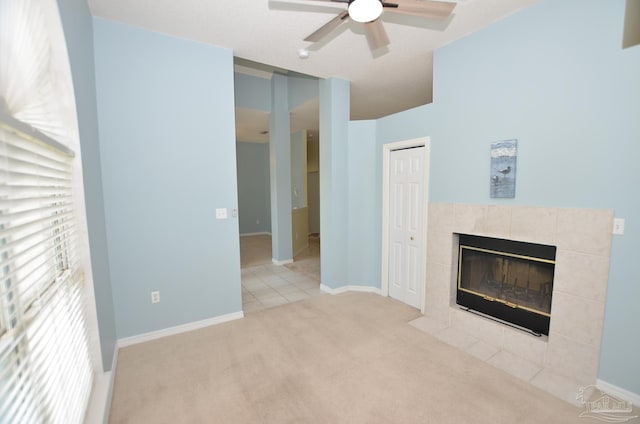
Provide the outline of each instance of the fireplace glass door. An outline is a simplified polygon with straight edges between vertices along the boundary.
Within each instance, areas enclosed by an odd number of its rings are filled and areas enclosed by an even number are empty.
[[[526,250],[526,243],[498,240],[492,243],[490,239],[461,235],[459,250],[458,285],[458,303],[462,305],[543,334],[548,334],[548,325],[551,314],[551,305],[555,260],[555,248],[550,246],[534,245],[553,249],[552,253],[544,253],[541,258],[539,249]],[[479,243],[478,239],[489,240],[489,243]]]

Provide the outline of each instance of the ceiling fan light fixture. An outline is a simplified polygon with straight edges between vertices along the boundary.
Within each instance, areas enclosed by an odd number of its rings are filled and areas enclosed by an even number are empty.
[[[383,6],[379,0],[353,0],[348,7],[349,16],[352,20],[365,23],[374,21],[382,14]]]

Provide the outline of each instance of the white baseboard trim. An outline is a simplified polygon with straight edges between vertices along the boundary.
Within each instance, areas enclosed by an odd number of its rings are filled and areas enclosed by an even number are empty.
[[[625,401],[630,402],[636,406],[640,406],[640,394],[634,393],[625,389],[619,387],[612,384],[599,379],[597,379],[596,383],[596,387],[602,391],[608,394],[618,398]]]
[[[86,424],[103,424],[108,422],[109,413],[112,388],[112,379],[113,371],[98,373],[94,376],[94,381],[91,395],[87,411],[84,422]]]
[[[240,236],[241,237],[255,236],[262,235],[267,235],[271,236],[271,233],[269,232],[257,232],[253,233],[241,233]]]
[[[279,265],[279,266],[293,263],[293,259],[289,259],[283,260],[281,261],[274,258],[272,258],[272,263],[275,265]]]
[[[115,345],[114,354],[110,371],[98,373],[94,376],[94,383],[90,400],[84,422],[86,424],[108,424],[113,392],[113,387],[117,365],[119,348]]]
[[[112,400],[114,383],[116,374],[117,366],[118,362],[119,348],[116,343],[114,350],[114,354],[111,368],[109,372],[109,382],[108,395],[106,403],[106,408],[104,414],[104,419],[103,423],[108,424],[109,420]]]
[[[143,334],[124,338],[118,340],[118,348],[120,348],[145,342],[169,336],[191,331],[234,320],[243,318],[245,314],[241,311],[232,313],[199,321],[189,323]]]
[[[320,285],[320,290],[329,294],[335,295],[338,294],[351,291],[372,293],[380,295],[381,293],[381,289],[376,287],[366,286],[361,286],[351,285],[343,286],[335,289],[327,286],[323,284]]]

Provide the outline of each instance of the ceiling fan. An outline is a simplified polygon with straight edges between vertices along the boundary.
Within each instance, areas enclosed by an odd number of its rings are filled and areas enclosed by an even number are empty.
[[[389,45],[390,42],[381,20],[379,18],[384,10],[391,13],[410,15],[442,20],[448,18],[455,7],[457,3],[429,0],[397,0],[390,2],[379,0],[312,0],[317,1],[347,3],[347,9],[339,14],[334,18],[304,39],[304,41],[317,42],[349,19],[359,22],[364,23],[368,41],[373,50]]]

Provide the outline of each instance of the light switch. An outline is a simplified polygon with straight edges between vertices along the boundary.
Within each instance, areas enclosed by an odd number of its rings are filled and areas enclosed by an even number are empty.
[[[624,233],[624,228],[625,222],[624,218],[616,218],[614,219],[613,230],[613,234],[618,235],[623,235]]]
[[[217,208],[216,211],[216,219],[227,219],[227,209],[225,208]]]

